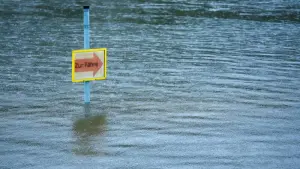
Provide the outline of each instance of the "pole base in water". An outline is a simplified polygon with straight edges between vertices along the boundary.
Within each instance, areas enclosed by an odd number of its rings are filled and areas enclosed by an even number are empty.
[[[89,104],[90,102],[90,82],[88,81],[86,82],[84,82],[84,100],[85,104]]]

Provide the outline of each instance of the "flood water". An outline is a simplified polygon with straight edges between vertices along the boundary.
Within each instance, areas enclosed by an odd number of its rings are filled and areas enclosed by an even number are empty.
[[[6,169],[33,168],[201,168],[266,168],[295,169],[300,167],[300,1],[296,0],[202,0],[155,0],[151,1],[139,0],[89,0],[91,28],[91,48],[107,47],[108,53],[108,63],[107,80],[92,82],[91,103],[88,107],[83,104],[83,83],[71,83],[71,50],[83,49],[83,5],[88,5],[83,1],[76,0],[64,1],[36,0],[23,1],[2,0],[0,7],[0,145],[0,168]]]

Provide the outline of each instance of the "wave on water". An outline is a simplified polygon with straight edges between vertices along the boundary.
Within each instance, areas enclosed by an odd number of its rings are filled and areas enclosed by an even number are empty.
[[[257,21],[266,22],[287,22],[300,23],[300,2],[294,1],[290,1],[289,3],[268,1],[261,2],[257,1],[244,1],[234,2],[230,0],[226,0],[221,2],[213,0],[211,1],[176,1],[172,0],[166,1],[158,0],[149,2],[144,0],[122,1],[114,1],[103,1],[100,3],[97,1],[91,1],[90,5],[92,10],[99,11],[96,15],[97,18],[105,18],[108,20],[118,22],[125,22],[143,24],[172,24],[183,23],[183,21],[186,17],[207,18],[236,19]],[[3,9],[0,8],[0,13],[5,17],[10,17],[16,15],[30,15],[46,17],[80,18],[82,14],[82,3],[76,2],[68,4],[64,3],[56,3],[49,1],[34,1],[31,3],[14,3],[16,2],[5,3]]]
[[[268,8],[238,5],[233,6],[228,4],[223,6],[212,4],[205,3],[201,4],[180,4],[173,5],[157,3],[147,3],[143,4],[139,4],[135,6],[128,6],[123,8],[121,12],[123,14],[117,16],[115,19],[125,22],[132,22],[150,24],[175,24],[179,20],[186,17],[207,18],[235,19],[257,21],[266,22],[287,22],[300,23],[300,5],[295,4],[293,5],[273,7],[275,9],[268,9]],[[117,10],[116,8],[111,10]]]

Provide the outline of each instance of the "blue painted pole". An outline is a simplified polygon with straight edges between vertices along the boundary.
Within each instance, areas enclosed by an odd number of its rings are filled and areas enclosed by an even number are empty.
[[[90,47],[90,45],[89,40],[90,42],[89,33],[89,26],[90,28],[89,21],[89,6],[85,6],[83,7],[84,9],[84,49],[89,49]],[[84,100],[85,104],[89,104],[90,102],[90,83],[89,81],[85,81],[84,84]]]

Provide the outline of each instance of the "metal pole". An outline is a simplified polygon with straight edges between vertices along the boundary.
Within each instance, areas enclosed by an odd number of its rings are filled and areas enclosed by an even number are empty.
[[[89,33],[89,6],[85,6],[83,7],[84,9],[84,49],[89,49],[90,47],[90,45],[89,40],[90,42]],[[89,81],[85,81],[84,84],[84,100],[85,104],[89,104],[90,102],[90,83]]]

